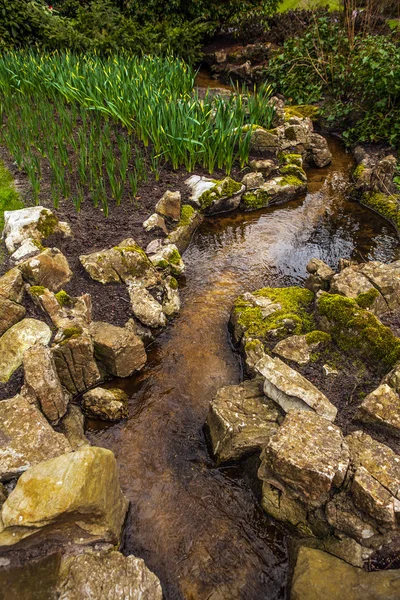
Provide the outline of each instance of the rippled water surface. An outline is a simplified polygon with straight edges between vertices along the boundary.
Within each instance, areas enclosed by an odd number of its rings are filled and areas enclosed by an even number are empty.
[[[336,142],[331,142],[335,160],[329,168],[309,172],[309,192],[306,197],[282,207],[210,220],[199,229],[185,255],[186,279],[182,293],[183,307],[180,315],[158,339],[151,350],[147,367],[139,377],[118,383],[132,395],[129,421],[90,433],[91,442],[114,450],[120,467],[122,487],[131,504],[125,530],[123,552],[142,556],[161,579],[166,599],[205,600],[273,600],[286,597],[287,553],[284,531],[261,511],[256,493],[236,468],[216,468],[208,453],[202,430],[210,401],[219,387],[240,382],[240,364],[230,345],[227,324],[233,301],[238,294],[265,285],[275,286],[301,284],[306,276],[306,265],[310,258],[318,256],[336,268],[339,258],[392,260],[399,257],[397,236],[392,228],[374,214],[343,198],[352,162]]]

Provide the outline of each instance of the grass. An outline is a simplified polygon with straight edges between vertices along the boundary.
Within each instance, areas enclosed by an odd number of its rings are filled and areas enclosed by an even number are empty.
[[[35,202],[39,200],[43,169],[51,171],[53,201],[56,207],[60,198],[71,198],[78,211],[83,200],[88,197],[107,214],[109,196],[119,205],[129,183],[134,198],[141,180],[152,170],[157,179],[163,164],[168,162],[175,169],[183,165],[190,173],[198,164],[212,172],[217,168],[224,169],[228,175],[236,161],[243,167],[248,160],[252,125],[270,128],[275,110],[267,104],[272,90],[264,84],[250,94],[246,88],[228,98],[208,95],[202,100],[194,89],[195,71],[184,62],[175,58],[145,57],[140,58],[123,54],[104,59],[94,55],[78,56],[67,52],[41,53],[33,51],[9,51],[0,56],[0,120],[3,124],[0,134],[0,141],[6,145],[19,167],[26,172],[31,184]]]
[[[2,231],[4,226],[4,211],[15,210],[25,207],[24,205],[19,196],[19,195],[14,186],[14,181],[12,175],[0,160],[0,231]]]
[[[330,10],[335,11],[340,9],[340,0],[284,0],[279,7],[279,12],[285,12],[290,10],[301,9],[322,8],[328,6]]]

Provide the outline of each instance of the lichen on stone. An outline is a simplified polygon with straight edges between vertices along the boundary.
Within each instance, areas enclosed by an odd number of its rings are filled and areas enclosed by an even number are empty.
[[[39,232],[44,239],[48,238],[51,235],[56,231],[58,224],[58,219],[49,211],[45,209],[41,210],[41,215],[37,223],[36,227]]]
[[[252,293],[255,298],[259,296],[270,299],[274,304],[278,304],[282,307],[268,316],[264,317],[261,308],[253,305],[248,301],[244,300],[242,296],[237,299],[234,306],[234,312],[239,325],[246,331],[246,335],[254,338],[265,339],[271,331],[277,332],[278,337],[285,337],[287,334],[284,321],[289,320],[293,322],[295,328],[290,332],[297,335],[311,332],[314,328],[314,321],[311,309],[314,296],[313,292],[299,287],[289,287],[287,288],[264,288]],[[282,336],[278,333],[282,329]]]
[[[297,177],[295,175],[291,175],[287,174],[289,175],[284,175],[280,181],[278,181],[279,185],[283,187],[284,186],[292,186],[296,187],[303,186],[303,182]]]
[[[251,192],[246,192],[242,198],[242,202],[243,206],[247,209],[253,210],[257,210],[263,208],[268,207],[270,200],[270,196],[267,191],[261,190],[257,190],[257,193]]]
[[[231,177],[226,177],[223,181],[219,181],[215,180],[215,186],[205,191],[200,195],[199,199],[200,207],[204,210],[211,206],[214,201],[223,198],[228,198],[233,196],[239,192],[242,188],[242,184],[235,181]]]
[[[299,180],[301,179],[302,177],[305,181],[307,178],[306,174],[303,168],[293,163],[292,163],[284,165],[280,169],[280,173],[283,175],[288,176],[292,176]]]
[[[364,164],[360,163],[354,170],[353,172],[353,176],[355,180],[358,180],[362,175],[366,169],[366,167]]]

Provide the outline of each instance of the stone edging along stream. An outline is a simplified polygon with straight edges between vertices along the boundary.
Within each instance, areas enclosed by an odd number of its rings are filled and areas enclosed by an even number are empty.
[[[41,206],[5,213],[4,237],[12,268],[0,279],[0,381],[5,382],[23,364],[25,382],[17,396],[0,402],[0,428],[8,442],[0,449],[1,555],[6,557],[9,547],[27,552],[44,542],[68,549],[62,559],[58,591],[78,589],[93,574],[91,585],[116,585],[112,573],[121,568],[131,589],[150,599],[162,598],[161,584],[139,558],[123,556],[111,548],[118,546],[128,504],[120,489],[115,458],[111,451],[90,446],[84,434],[83,415],[112,421],[126,417],[128,398],[121,390],[100,387],[107,378],[130,376],[144,367],[147,359],[145,345],[180,309],[178,280],[185,268],[181,257],[202,217],[238,208],[247,211],[285,202],[305,192],[307,178],[302,164],[327,165],[331,158],[325,139],[314,133],[310,118],[286,112],[278,99],[278,120],[273,131],[253,130],[252,145],[261,155],[240,183],[229,178],[219,181],[193,175],[187,180],[188,200],[183,206],[179,192],[166,192],[143,227],[157,236],[144,251],[132,238],[120,241],[113,247],[79,257],[89,277],[101,283],[123,282],[127,285],[133,317],[122,327],[91,320],[91,296],[70,297],[63,289],[73,276],[66,257],[57,249],[43,246],[50,234],[72,235],[68,224],[59,222],[51,211]],[[360,484],[360,476],[381,480],[353,457],[358,440],[351,444],[333,423],[336,408],[307,379],[277,358],[271,358],[267,332],[285,330],[274,352],[292,363],[291,347],[305,358],[337,336],[336,323],[329,310],[318,316],[320,330],[301,331],[311,306],[302,306],[304,293],[320,314],[326,299],[313,300],[317,289],[341,294],[351,315],[371,318],[398,295],[398,270],[383,273],[384,280],[393,278],[393,292],[381,291],[379,275],[371,285],[373,276],[349,266],[357,283],[348,285],[346,269],[334,276],[327,266],[315,263],[310,269],[313,291],[301,290],[289,296],[259,292],[243,296],[235,306],[232,318],[236,341],[241,344],[252,380],[230,390],[222,389],[211,406],[208,422],[216,458],[221,461],[235,459],[262,447],[263,506],[273,517],[293,524],[293,515],[301,514],[300,531],[319,537],[322,530],[339,535],[338,551],[328,550],[342,557],[345,543],[351,543],[353,565],[367,556],[370,546],[339,524],[333,525],[320,517],[321,508],[332,502],[333,488],[343,494],[343,502],[366,496],[370,507],[371,489]],[[294,464],[289,486],[278,466],[278,454],[297,427],[304,434],[303,447],[311,439],[332,439],[326,452],[320,452],[320,464]],[[229,420],[232,393],[239,411],[251,412],[261,428],[256,441],[247,439]],[[375,518],[372,538],[387,539],[397,510],[394,494],[380,482],[393,507],[366,519]],[[30,298],[44,314],[44,321],[25,317],[24,298]],[[285,378],[294,378],[293,389],[284,388]],[[360,296],[370,303],[361,315]],[[349,480],[350,464],[356,469],[353,481]],[[395,384],[382,382],[397,394]],[[342,289],[332,287],[343,277]],[[355,480],[362,491],[354,492]],[[390,339],[396,357],[397,345]],[[296,409],[284,419],[287,409]]]

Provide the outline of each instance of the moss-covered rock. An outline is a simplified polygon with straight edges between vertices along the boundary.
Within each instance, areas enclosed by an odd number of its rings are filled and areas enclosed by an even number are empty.
[[[393,224],[396,229],[400,232],[400,195],[389,195],[379,192],[367,192],[362,195],[361,203],[379,214]]]
[[[306,192],[307,188],[304,182],[296,176],[288,173],[278,177],[273,178],[266,182],[258,189],[247,192],[243,195],[241,203],[241,208],[245,211],[257,210],[263,208],[274,205],[278,205],[292,200],[298,196]]]
[[[314,294],[308,290],[298,287],[290,287],[286,288],[264,288],[256,291],[250,295],[240,296],[236,301],[232,312],[231,321],[234,326],[236,340],[238,343],[245,332],[247,338],[256,338],[262,340],[268,339],[270,333],[274,332],[275,339],[281,339],[287,336],[289,332],[297,335],[310,332],[314,329],[314,320],[311,312]],[[270,309],[267,308],[269,300]],[[268,300],[264,304],[262,300]]]
[[[312,105],[291,105],[289,106],[285,106],[284,110],[285,114],[285,120],[289,122],[289,119],[293,117],[302,118],[309,118],[313,120],[317,120],[319,115],[319,107]]]
[[[55,297],[58,303],[61,307],[69,305],[71,302],[71,298],[68,293],[63,290],[60,290],[59,292],[55,294]]]
[[[390,329],[382,324],[380,320],[369,311],[361,308],[355,299],[333,294],[323,293],[318,299],[316,304],[318,313],[322,321],[328,328],[335,342],[344,351],[356,351],[366,360],[373,362],[378,369],[389,370],[400,358],[400,339],[395,336]]]

